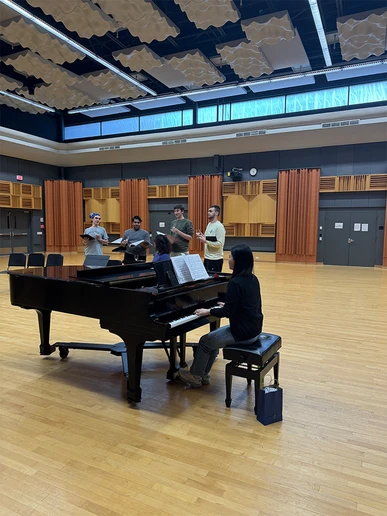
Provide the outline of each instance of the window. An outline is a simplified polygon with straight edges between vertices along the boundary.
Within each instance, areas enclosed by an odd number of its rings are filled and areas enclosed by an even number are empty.
[[[198,107],[197,112],[197,123],[200,124],[217,122],[217,106],[213,105],[215,106],[202,107]]]
[[[168,128],[178,127],[183,125],[182,120],[182,111],[176,111],[172,112],[162,113],[150,115],[145,115],[140,117],[140,131],[147,131]]]
[[[374,102],[387,101],[387,81],[380,82],[350,86],[349,105],[360,104]]]
[[[193,123],[193,111],[192,109],[188,109],[183,111],[183,126],[192,125]]]
[[[84,124],[80,125],[72,126],[65,127],[64,134],[64,140],[93,137],[101,135],[101,125],[98,121],[94,123]]]
[[[219,105],[218,108],[218,120],[221,121],[226,121],[230,120],[231,114],[231,107],[230,103],[226,103],[228,104]]]
[[[102,122],[102,135],[104,136],[109,135],[126,133],[137,132],[139,131],[139,117],[132,117],[130,118]]]
[[[232,103],[231,106],[231,120],[275,115],[284,113],[285,107],[285,96],[271,98]]]
[[[347,105],[348,87],[343,87],[339,88],[336,88],[290,95],[287,95],[286,100],[286,112],[288,113],[306,111],[317,110],[343,106]]]

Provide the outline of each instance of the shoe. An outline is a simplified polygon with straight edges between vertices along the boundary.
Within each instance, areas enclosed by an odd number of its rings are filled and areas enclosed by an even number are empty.
[[[209,374],[202,376],[202,385],[209,385],[210,383],[210,376]]]
[[[178,373],[178,377],[184,382],[188,384],[192,387],[194,388],[198,388],[202,386],[202,377],[193,375],[189,370],[183,369],[179,369]]]

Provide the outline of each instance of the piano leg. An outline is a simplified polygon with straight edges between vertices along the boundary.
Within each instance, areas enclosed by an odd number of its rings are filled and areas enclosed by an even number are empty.
[[[133,334],[129,334],[113,332],[120,336],[124,342],[126,347],[126,358],[122,354],[122,359],[127,361],[127,369],[128,373],[127,382],[127,399],[129,403],[136,403],[141,401],[142,390],[140,386],[143,354],[144,341],[137,341]]]
[[[210,322],[210,332],[214,331],[220,327],[220,319],[217,319],[217,320]]]
[[[171,337],[170,340],[169,361],[170,364],[169,369],[167,372],[166,378],[170,380],[175,380],[176,374],[178,370],[176,366],[177,344],[177,337]]]
[[[40,355],[49,355],[56,351],[56,346],[49,344],[50,331],[51,311],[49,310],[36,310],[38,317],[39,328],[40,336]]]
[[[180,360],[179,364],[181,368],[183,368],[187,367],[186,358],[186,333],[184,333],[179,336],[179,350]]]

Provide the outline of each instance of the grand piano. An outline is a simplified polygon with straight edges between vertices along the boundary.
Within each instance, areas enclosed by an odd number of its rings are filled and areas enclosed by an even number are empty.
[[[98,319],[101,327],[120,337],[126,348],[127,372],[127,398],[129,403],[141,401],[141,375],[143,351],[145,343],[158,341],[170,343],[169,356],[170,363],[167,378],[173,379],[176,373],[176,354],[177,338],[180,337],[182,349],[184,348],[186,332],[209,323],[211,331],[219,326],[219,320],[212,316],[199,318],[192,313],[198,308],[215,306],[218,301],[223,300],[230,274],[215,275],[205,280],[178,285],[168,280],[170,272],[165,275],[156,274],[155,266],[151,263],[137,264],[90,269],[77,266],[51,267],[9,271],[11,304],[27,309],[35,309],[38,315],[40,338],[40,355],[49,355],[55,351],[57,347],[66,347],[65,343],[50,344],[50,326],[51,312],[55,311]],[[99,345],[94,345],[92,349],[99,349]],[[91,349],[86,344],[84,349]],[[81,343],[76,347],[83,347]]]

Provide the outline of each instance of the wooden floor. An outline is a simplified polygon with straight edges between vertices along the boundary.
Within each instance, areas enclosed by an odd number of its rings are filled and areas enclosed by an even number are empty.
[[[224,362],[220,357],[215,363],[211,385],[196,390],[165,381],[167,362],[162,350],[145,351],[142,380],[143,400],[134,410],[127,405],[120,359],[105,352],[71,351],[67,360],[61,361],[57,354],[45,358],[38,355],[38,331],[36,314],[10,305],[7,274],[0,274],[0,515],[98,516],[131,515],[216,515],[340,516],[361,515],[387,516],[387,270],[375,268],[352,268],[291,264],[257,263],[256,272],[261,281],[265,331],[282,335],[280,378],[284,393],[284,422],[264,427],[253,416],[254,397],[242,379],[234,379],[232,408],[225,409]],[[51,340],[78,340],[115,343],[116,337],[100,329],[96,320],[54,313]],[[83,255],[66,257],[65,263],[82,263]],[[6,260],[0,258],[0,271],[6,267]]]

